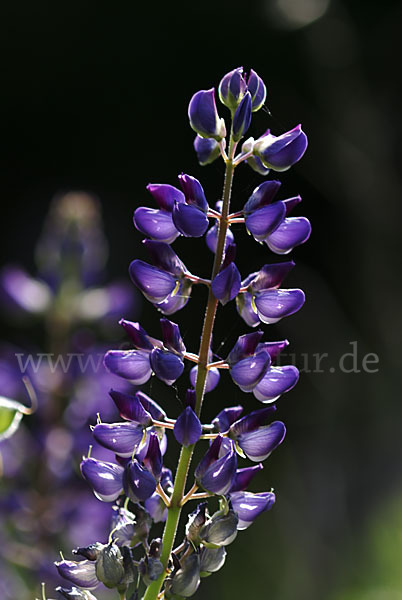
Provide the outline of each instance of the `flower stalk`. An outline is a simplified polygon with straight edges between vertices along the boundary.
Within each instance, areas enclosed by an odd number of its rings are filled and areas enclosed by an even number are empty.
[[[160,577],[148,587],[143,600],[156,600],[164,580],[168,573],[167,567],[173,547],[182,507],[186,501],[184,491],[195,444],[186,448],[182,447],[176,473],[173,493],[168,510],[168,515],[163,536],[163,547],[161,559],[164,570]],[[200,416],[203,402],[205,385],[208,372],[208,360],[210,349],[215,318],[218,304],[218,300],[214,297],[211,287],[209,287],[208,296],[199,352],[197,377],[195,388],[196,398],[195,413]],[[222,199],[223,203],[221,217],[219,221],[219,228],[217,248],[212,271],[211,280],[217,275],[223,262],[230,204],[230,200],[234,173],[234,166],[231,158],[227,158]],[[232,155],[233,141],[231,138],[229,146],[229,155]]]

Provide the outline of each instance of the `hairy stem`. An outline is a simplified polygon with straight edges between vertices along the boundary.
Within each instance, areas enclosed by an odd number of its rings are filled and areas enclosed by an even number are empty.
[[[174,489],[169,508],[163,536],[163,546],[161,560],[164,567],[164,573],[148,587],[143,600],[156,600],[167,573],[168,562],[172,551],[180,516],[187,478],[193,452],[195,444],[188,447],[182,447],[175,478]],[[196,395],[196,403],[195,412],[200,417],[206,381],[208,372],[207,368],[214,324],[218,303],[209,286],[208,297],[199,352],[197,379],[195,387]],[[226,167],[222,201],[223,201],[221,218],[219,222],[219,232],[211,280],[217,275],[221,267],[224,256],[226,235],[228,227],[228,220],[232,183],[234,171],[233,158],[233,141],[231,140],[229,146],[229,157],[226,161]]]

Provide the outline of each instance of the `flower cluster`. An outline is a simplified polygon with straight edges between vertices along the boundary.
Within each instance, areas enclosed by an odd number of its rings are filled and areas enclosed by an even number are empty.
[[[276,497],[272,490],[260,492],[247,491],[251,481],[263,468],[262,464],[284,440],[286,429],[281,421],[273,419],[278,398],[293,388],[300,376],[296,367],[275,365],[278,355],[288,344],[288,340],[264,341],[261,329],[240,336],[226,358],[216,356],[210,348],[217,305],[235,301],[238,313],[247,325],[271,324],[298,311],[305,301],[303,290],[282,288],[282,282],[295,264],[291,261],[266,264],[259,270],[242,277],[235,263],[236,246],[231,224],[242,223],[257,242],[263,242],[276,255],[286,254],[310,236],[310,223],[305,217],[288,216],[301,200],[300,196],[277,200],[281,182],[274,180],[265,181],[256,188],[240,210],[230,213],[230,191],[235,168],[244,161],[261,174],[288,169],[302,157],[307,147],[307,138],[300,126],[276,137],[269,130],[257,139],[247,138],[236,156],[236,148],[249,129],[253,112],[259,111],[266,99],[266,86],[254,70],[247,76],[240,67],[224,76],[219,86],[219,99],[232,112],[228,146],[226,142],[227,126],[217,109],[214,89],[198,91],[191,99],[188,112],[190,124],[197,134],[194,144],[200,164],[208,164],[221,156],[226,164],[225,183],[221,200],[211,209],[201,184],[194,176],[179,174],[179,188],[168,184],[149,184],[148,188],[158,208],[139,207],[134,214],[134,226],[147,237],[144,242],[154,264],[135,259],[130,266],[130,278],[148,300],[165,315],[171,315],[183,308],[190,299],[193,284],[207,287],[208,299],[199,353],[187,352],[177,324],[164,317],[161,321],[162,339],[153,338],[137,323],[122,319],[120,323],[131,339],[133,349],[108,351],[104,364],[113,373],[140,387],[153,375],[170,386],[183,374],[185,361],[196,363],[190,372],[190,385],[182,402],[184,409],[176,419],[169,418],[161,406],[140,390],[129,394],[113,390],[109,393],[123,420],[112,424],[100,422],[92,429],[95,440],[116,457],[109,462],[88,456],[81,462],[81,472],[100,501],[115,502],[115,518],[108,543],[75,550],[84,560],[77,561],[63,560],[57,563],[58,572],[75,586],[91,590],[100,583],[118,590],[122,598],[145,587],[145,600],[191,597],[196,591],[202,578],[220,569],[226,560],[226,547],[259,516],[273,506]],[[226,407],[209,423],[202,423],[201,412],[204,396],[219,384],[221,369],[227,370],[233,382],[245,393],[252,393],[263,405],[243,416],[243,406]],[[207,280],[192,274],[170,246],[178,236],[199,237],[204,235],[209,249],[215,254],[211,278]],[[188,517],[184,540],[174,549],[175,534],[182,509],[188,501],[203,499]],[[176,440],[182,447],[175,477],[162,463],[168,445]],[[205,452],[192,474],[194,484],[185,492],[187,475],[194,447],[198,442],[206,444]],[[163,539],[149,539],[152,523],[166,522]],[[88,597],[74,589],[62,592],[66,598]],[[218,496],[219,506],[213,513],[207,500]],[[242,459],[256,464],[240,466]]]

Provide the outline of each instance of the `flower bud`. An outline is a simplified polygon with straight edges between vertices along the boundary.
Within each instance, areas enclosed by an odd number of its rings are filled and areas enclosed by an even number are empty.
[[[154,478],[147,469],[143,468],[136,459],[135,459],[128,462],[124,470],[123,480],[124,490],[126,494],[133,502],[137,503],[145,500],[153,494],[156,488],[156,482]]]
[[[231,486],[236,473],[237,463],[237,458],[231,443],[227,439],[228,444],[224,443],[222,435],[218,435],[211,445],[195,470],[195,478],[198,484],[206,490],[214,494],[223,495],[227,493]]]
[[[115,505],[113,508],[114,514],[113,512],[111,527],[113,534],[112,533],[113,540],[119,547],[126,546],[124,545],[130,546],[135,534],[135,517],[133,513],[122,507]]]
[[[175,323],[163,317],[160,321],[162,331],[163,341],[164,346],[169,350],[182,356],[186,349],[180,333],[179,326]]]
[[[155,348],[150,355],[150,364],[157,377],[163,381],[168,385],[172,385],[180,376],[184,369],[184,364],[181,358],[175,353],[159,348]]]
[[[194,141],[194,148],[196,152],[199,164],[202,166],[204,166],[213,162],[218,158],[220,154],[220,150],[219,145],[217,141],[211,138],[204,138],[199,135],[197,135]]]
[[[96,574],[99,580],[108,588],[116,588],[124,577],[124,572],[123,557],[119,548],[116,544],[112,543],[104,548],[97,559],[96,564]]]
[[[172,574],[166,581],[166,598],[178,597],[182,597],[186,598],[192,596],[198,589],[200,582],[200,563],[199,554],[193,553],[184,560],[179,569]]]
[[[152,526],[152,520],[148,512],[140,504],[136,503],[133,508],[133,512],[128,511],[127,509],[114,507],[114,510],[117,510],[112,521],[112,526],[115,530],[113,534],[114,539],[117,545],[121,546],[126,545],[131,547],[135,547],[141,543],[146,544],[150,530]]]
[[[154,492],[151,497],[145,500],[144,504],[146,509],[152,517],[153,522],[157,523],[160,522],[165,522],[167,518],[168,512],[167,508],[164,502],[158,493]]]
[[[263,81],[257,74],[252,68],[247,82],[247,86],[252,98],[252,111],[255,112],[259,110],[263,105],[265,101],[266,97],[266,87]]]
[[[208,503],[204,502],[197,505],[197,509],[190,514],[186,526],[186,536],[189,541],[198,546],[201,542],[200,533],[206,522],[207,518],[207,504]]]
[[[147,469],[152,474],[156,481],[160,480],[162,469],[162,457],[158,435],[154,432],[151,432],[149,438],[148,448],[145,456],[143,462]]]
[[[73,550],[73,554],[86,558],[87,560],[94,561],[97,559],[100,553],[104,549],[104,544],[97,542],[86,547],[79,547]]]
[[[222,547],[214,548],[202,547],[200,554],[200,571],[201,577],[206,577],[222,568],[225,562],[226,558],[226,551],[224,546],[220,546]]]
[[[252,103],[251,96],[249,92],[247,92],[241,101],[234,114],[232,128],[233,139],[236,143],[242,138],[247,131],[250,125],[251,121]]]
[[[223,138],[226,136],[226,129],[224,120],[219,117],[214,98],[215,91],[213,88],[209,90],[202,90],[194,94],[189,103],[188,114],[191,128],[202,137],[207,138],[213,138],[219,142]]]
[[[226,74],[222,79],[219,85],[218,91],[221,102],[233,111],[237,108],[247,90],[247,85],[243,77],[243,68],[239,67]]]
[[[173,432],[177,441],[183,446],[187,447],[197,442],[202,434],[202,426],[199,419],[191,407],[187,406],[179,416],[175,424]]]
[[[162,574],[163,570],[163,565],[160,559],[162,548],[162,543],[160,538],[151,541],[148,553],[145,557],[142,558],[139,564],[139,571],[146,586],[148,586]]]
[[[216,548],[228,545],[236,538],[237,534],[238,517],[233,510],[229,510],[227,514],[225,515],[220,511],[214,514],[210,520],[203,528],[200,533],[200,537],[204,545],[209,548]]]

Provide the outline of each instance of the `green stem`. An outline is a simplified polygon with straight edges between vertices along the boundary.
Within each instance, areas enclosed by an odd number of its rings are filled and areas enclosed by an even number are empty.
[[[182,447],[175,478],[174,488],[163,536],[163,545],[161,561],[164,566],[164,573],[146,589],[144,600],[156,600],[166,576],[168,563],[173,547],[181,511],[181,502],[184,494],[187,477],[195,444],[188,447]],[[195,412],[200,417],[206,381],[208,372],[207,367],[214,323],[218,304],[218,300],[214,297],[211,287],[209,287],[207,303],[200,345],[197,378],[195,387],[196,395],[196,403]],[[234,171],[233,158],[233,143],[231,138],[229,146],[229,158],[226,162],[225,181],[224,180],[222,213],[219,225],[219,232],[211,280],[218,274],[224,257],[225,243],[228,226],[228,220],[232,183]]]

